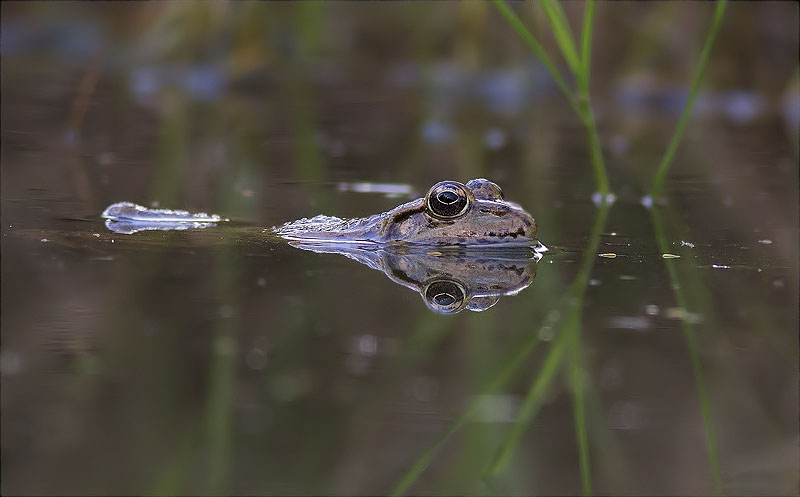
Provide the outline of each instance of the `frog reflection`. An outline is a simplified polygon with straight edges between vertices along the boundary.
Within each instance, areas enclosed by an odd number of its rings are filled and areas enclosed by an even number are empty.
[[[536,267],[541,254],[528,247],[509,247],[502,249],[476,251],[466,247],[442,249],[434,252],[387,246],[379,247],[372,245],[347,245],[321,242],[291,241],[292,246],[318,253],[334,253],[343,255],[384,273],[393,281],[418,292],[429,309],[440,314],[454,314],[464,310],[483,311],[495,305],[501,297],[515,295],[530,285],[536,276]]]

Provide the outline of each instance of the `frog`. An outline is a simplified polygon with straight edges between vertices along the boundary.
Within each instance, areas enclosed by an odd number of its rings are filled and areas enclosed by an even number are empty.
[[[287,240],[386,244],[482,246],[538,245],[538,227],[535,219],[517,203],[505,200],[502,190],[496,183],[484,178],[477,178],[464,183],[448,180],[435,183],[423,197],[400,205],[386,212],[363,218],[347,219],[323,215],[296,220],[273,228],[276,234]]]
[[[385,212],[362,218],[346,219],[324,215],[292,221],[271,229],[264,229],[286,240],[323,241],[333,243],[365,243],[402,245],[469,246],[493,247],[512,246],[542,246],[538,239],[538,227],[535,219],[517,203],[505,200],[502,189],[495,183],[482,177],[463,183],[450,180],[438,182],[431,187],[424,197],[405,203]],[[102,214],[108,228],[117,233],[131,234],[147,230],[176,230],[209,228],[230,220],[219,215],[202,213],[194,214],[183,210],[151,209],[128,202],[119,202],[108,207]]]
[[[323,215],[292,221],[271,229],[259,230],[286,241],[293,247],[318,253],[333,253],[343,255],[382,272],[393,281],[419,292],[429,310],[442,314],[454,314],[463,310],[482,311],[494,306],[501,297],[516,294],[530,285],[536,274],[536,264],[547,249],[538,239],[538,228],[535,219],[518,204],[506,200],[498,184],[479,177],[464,183],[449,180],[435,183],[423,197],[405,203],[385,212],[364,218],[346,219]],[[102,214],[108,228],[115,233],[132,234],[147,230],[165,231],[210,228],[231,221],[218,215],[177,210],[147,208],[128,202],[119,202],[108,207]],[[248,236],[256,236],[248,230]]]

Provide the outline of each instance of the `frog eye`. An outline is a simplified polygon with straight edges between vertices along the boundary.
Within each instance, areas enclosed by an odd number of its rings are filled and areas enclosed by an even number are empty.
[[[450,181],[438,183],[431,188],[426,197],[426,205],[430,214],[441,219],[450,219],[458,217],[464,214],[469,209],[470,203],[470,195],[465,186],[459,183]]]
[[[426,302],[431,309],[438,313],[447,314],[458,312],[462,310],[467,299],[466,291],[461,284],[453,280],[441,279],[429,283],[425,289],[424,294]]]

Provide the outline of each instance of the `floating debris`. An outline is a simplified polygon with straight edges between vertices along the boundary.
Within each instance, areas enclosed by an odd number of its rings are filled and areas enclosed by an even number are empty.
[[[648,329],[650,326],[650,322],[648,318],[644,316],[617,316],[609,319],[608,322],[608,327],[611,328],[637,330],[642,331]]]
[[[679,255],[667,253],[665,253],[661,255],[663,259],[674,259],[682,257]]]
[[[690,242],[688,242],[681,240],[681,246],[688,246],[686,247],[694,248],[695,246],[695,244]]]
[[[617,257],[617,254],[613,253],[603,253],[599,254],[599,256],[604,258],[613,259]]]
[[[641,203],[645,208],[649,209],[651,208],[653,204],[653,200],[651,196],[646,196],[641,199]]]
[[[651,316],[658,315],[659,311],[659,307],[655,304],[645,305],[645,310],[646,314]]]
[[[591,196],[593,203],[597,206],[601,206],[604,202],[607,206],[613,204],[616,199],[615,195],[612,193],[607,194],[604,198],[600,192],[596,192]]]
[[[412,195],[414,193],[412,186],[407,184],[393,183],[353,182],[340,182],[338,185],[338,191],[347,191],[361,193],[381,193],[390,198]]]
[[[116,259],[114,256],[96,256],[98,257],[94,257],[90,258],[90,260],[103,261],[112,261]]]
[[[712,264],[711,266],[712,268],[723,269],[729,269],[732,267],[727,265],[722,265]]]
[[[671,319],[677,319],[685,321],[691,324],[696,324],[702,322],[703,318],[700,314],[688,311],[686,309],[679,307],[674,307],[672,308],[668,308],[665,312],[665,317]]]
[[[768,245],[773,243],[773,241],[768,239],[761,239],[763,240],[758,240],[758,244],[759,243],[763,244]]]

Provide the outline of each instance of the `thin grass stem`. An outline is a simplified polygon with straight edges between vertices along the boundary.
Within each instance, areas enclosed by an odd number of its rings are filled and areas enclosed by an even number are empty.
[[[589,92],[589,85],[591,61],[591,47],[594,11],[594,0],[586,0],[581,38],[581,69],[580,73],[582,77],[579,82],[579,86],[588,96]]]
[[[399,495],[404,494],[428,466],[438,451],[476,412],[481,406],[484,401],[480,398],[475,398],[467,407],[451,424],[448,428],[440,437],[436,443],[423,453],[401,479],[392,491],[390,495]],[[535,333],[522,347],[519,351],[483,390],[486,394],[496,391],[509,381],[516,371],[533,351],[539,342],[538,333]]]
[[[687,103],[682,112],[680,118],[665,154],[660,162],[651,190],[651,197],[656,198],[662,194],[665,181],[677,149],[682,137],[689,119],[696,95],[708,65],[709,57],[727,5],[727,0],[722,0],[717,3],[711,27],[707,35],[695,76],[692,82]]]
[[[579,272],[566,293],[564,301],[569,303],[568,315],[561,330],[559,339],[550,351],[539,374],[532,384],[520,410],[517,421],[500,446],[484,473],[485,477],[494,476],[504,469],[514,452],[518,443],[537,411],[550,380],[552,371],[561,361],[566,343],[565,338],[579,337],[582,312],[582,301],[596,257],[596,253],[611,205],[604,202],[598,211],[589,238],[589,244],[584,254]],[[582,481],[590,485],[590,479],[583,475],[588,475],[588,451],[586,456],[582,461]],[[578,446],[588,447],[584,428],[582,432],[584,436]],[[580,411],[583,412],[583,405],[581,400]]]
[[[720,494],[722,490],[716,446],[716,441],[713,426],[713,419],[710,402],[695,338],[694,327],[685,317],[681,322],[681,327],[687,342],[703,421],[705,434],[705,441],[716,494]],[[689,303],[682,288],[676,265],[674,260],[664,259],[664,261],[678,306],[687,311],[689,310]],[[667,253],[669,249],[669,244],[664,231],[661,216],[658,207],[650,209],[656,239],[661,253]]]
[[[587,130],[591,155],[591,161],[598,191],[602,194],[603,202],[610,191],[610,187],[603,158],[602,151],[590,102],[589,89],[590,51],[594,7],[592,1],[587,6],[582,33],[582,60],[577,61],[577,55],[563,10],[559,5],[549,0],[543,2],[548,20],[560,44],[563,53],[575,75],[579,89],[579,98],[576,99],[559,72],[545,52],[541,44],[537,41],[515,13],[501,0],[494,0],[494,5],[526,43],[536,56],[541,59],[568,100],[573,109],[580,118]],[[575,62],[570,62],[574,56]]]
[[[560,73],[544,50],[540,43],[536,40],[514,11],[509,8],[503,0],[493,0],[493,4],[497,9],[506,19],[512,27],[528,46],[531,50],[545,65],[558,86],[566,97],[576,113],[581,114],[578,103],[570,89]]]
[[[727,0],[721,0],[717,4],[711,27],[707,35],[696,73],[691,86],[689,97],[655,177],[651,191],[652,198],[657,198],[662,194],[666,177],[690,116],[694,101],[708,64],[709,57],[727,5]],[[686,338],[692,363],[692,367],[698,394],[705,432],[705,440],[716,493],[721,493],[721,484],[711,408],[697,348],[693,325],[684,319],[681,323],[683,332]],[[677,303],[682,308],[688,310],[688,300],[683,291],[674,261],[666,259],[664,261],[669,275]],[[669,248],[658,207],[653,207],[651,213],[656,239],[662,253],[667,253]]]
[[[544,10],[557,42],[567,63],[574,75],[578,76],[582,70],[582,65],[580,60],[579,60],[574,40],[564,11],[560,4],[551,0],[540,0],[540,4]]]
[[[566,331],[571,336],[569,360],[571,386],[573,402],[573,415],[578,446],[582,488],[585,496],[591,494],[591,470],[589,458],[588,441],[588,436],[586,428],[583,376],[583,372],[581,368],[580,345],[581,333],[580,318],[580,312],[574,324]],[[582,308],[582,298],[578,305]]]
[[[598,191],[602,194],[602,203],[607,201],[606,195],[611,192],[610,185],[606,171],[600,142],[592,110],[589,103],[589,97],[588,93],[582,94],[581,103],[583,110],[582,119],[587,130],[589,141],[591,157],[591,161]]]
[[[492,461],[484,472],[484,478],[494,476],[506,466],[520,441],[522,436],[539,409],[564,355],[566,340],[560,338],[549,351],[544,363],[533,381],[519,410],[517,420],[506,437],[504,442],[497,451]]]

